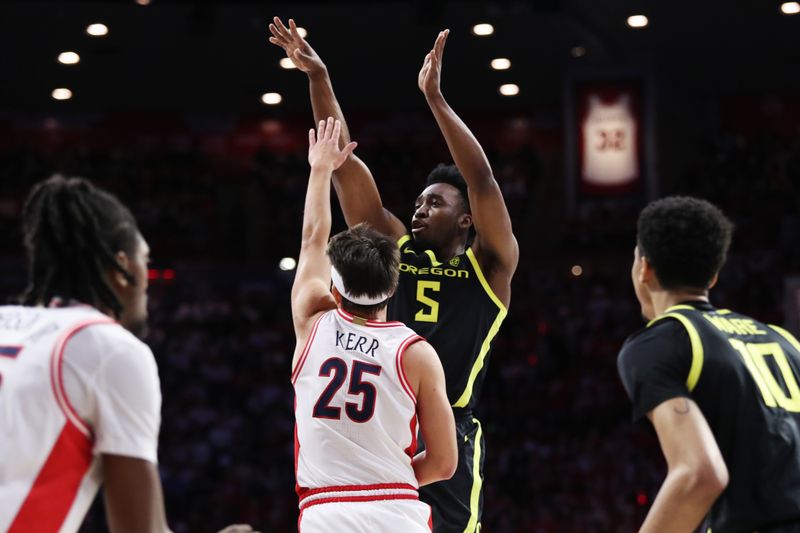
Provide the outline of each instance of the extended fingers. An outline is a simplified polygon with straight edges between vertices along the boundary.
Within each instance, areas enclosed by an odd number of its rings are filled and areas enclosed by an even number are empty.
[[[271,43],[285,48],[288,44],[288,40],[281,35],[277,28],[274,24],[269,24],[269,29],[272,35],[269,39]]]
[[[297,41],[303,41],[302,37],[299,33],[297,29],[297,25],[293,19],[289,19],[289,27],[290,33],[293,39]]]
[[[435,42],[434,48],[434,52],[437,57],[440,58],[442,57],[443,51],[447,38],[449,34],[449,29],[444,29],[446,30],[440,32]]]
[[[281,36],[288,40],[290,39],[290,33],[280,18],[276,16],[273,20],[274,24],[279,32],[281,33]]]
[[[315,146],[316,142],[316,136],[314,128],[309,129],[309,147],[312,148]]]
[[[338,144],[339,136],[340,138],[341,126],[341,122],[338,120],[336,120],[333,127],[332,133],[330,139]],[[330,118],[329,121],[331,120]]]
[[[328,117],[325,127],[325,140],[330,141],[333,137],[333,133],[335,128],[334,123],[334,117]]]

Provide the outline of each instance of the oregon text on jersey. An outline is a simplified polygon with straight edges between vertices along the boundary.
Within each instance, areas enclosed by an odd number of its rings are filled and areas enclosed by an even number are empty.
[[[401,272],[406,272],[415,275],[428,275],[441,276],[453,278],[469,278],[470,274],[468,270],[436,267],[427,267],[419,268],[413,265],[401,262],[399,266]]]

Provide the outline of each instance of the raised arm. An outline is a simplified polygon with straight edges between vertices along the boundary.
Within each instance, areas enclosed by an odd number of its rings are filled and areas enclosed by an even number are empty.
[[[445,139],[454,162],[467,183],[470,207],[477,235],[472,247],[481,265],[488,270],[489,282],[496,294],[507,304],[510,298],[509,284],[518,262],[518,246],[512,231],[511,221],[499,186],[495,179],[489,162],[480,144],[468,127],[447,103],[441,91],[441,75],[443,51],[450,30],[445,30],[439,33],[433,48],[426,56],[417,82]]]
[[[708,512],[715,500],[726,487],[728,479],[727,469],[717,444],[705,418],[695,403],[687,398],[682,397],[664,401],[648,415],[656,430],[668,467],[667,475],[639,533],[660,532],[689,533],[695,530]]]
[[[319,121],[317,133],[312,128],[309,132],[309,153],[308,158],[311,168],[304,209],[301,246],[296,274],[291,293],[292,314],[296,335],[299,343],[306,338],[316,316],[323,311],[335,308],[336,304],[330,292],[330,262],[325,253],[331,230],[330,189],[331,172],[340,166],[349,153],[355,148],[356,143],[350,142],[342,151],[337,144],[342,124],[331,117],[324,121]]]
[[[446,385],[444,372],[437,353],[429,343],[422,341],[411,345],[402,356],[403,369],[417,398],[417,410],[420,428],[425,446],[425,450],[414,457],[412,463],[419,485],[421,486],[452,477],[458,463],[458,453],[454,417],[446,395]]]
[[[352,226],[361,222],[367,222],[375,229],[385,234],[398,238],[406,233],[405,225],[390,212],[384,209],[380,195],[373,177],[367,165],[355,155],[350,155],[334,174],[333,179],[334,187],[348,225]],[[341,122],[342,128],[340,147],[344,147],[350,140],[350,135],[341,109],[334,92],[328,70],[318,54],[298,32],[294,19],[289,19],[289,28],[285,26],[279,18],[275,16],[274,21],[269,27],[271,33],[270,42],[284,49],[288,57],[297,68],[308,75],[311,101],[315,121],[323,120],[327,117],[333,117]]]

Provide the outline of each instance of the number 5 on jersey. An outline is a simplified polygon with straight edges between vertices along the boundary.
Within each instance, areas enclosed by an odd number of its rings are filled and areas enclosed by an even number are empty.
[[[418,302],[422,303],[425,307],[419,310],[415,315],[415,321],[422,322],[429,322],[434,323],[438,321],[439,303],[425,293],[429,290],[428,294],[440,291],[441,283],[437,281],[419,280],[417,284],[416,298]]]
[[[5,358],[8,360],[14,360],[18,356],[22,349],[22,346],[0,346],[0,357]],[[0,386],[2,383],[2,373],[0,373]],[[1,362],[5,359],[0,359],[0,363]],[[1,363],[0,366],[2,367]]]

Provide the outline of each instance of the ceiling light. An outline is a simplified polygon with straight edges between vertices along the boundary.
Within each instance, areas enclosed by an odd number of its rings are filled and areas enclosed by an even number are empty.
[[[491,24],[485,23],[481,23],[474,25],[472,29],[472,33],[477,36],[488,36],[494,34],[494,28]]]
[[[518,94],[520,89],[518,85],[511,83],[513,84],[507,84],[501,85],[499,89],[499,93],[504,96],[514,96]]]
[[[627,18],[627,23],[629,27],[636,28],[642,28],[647,26],[649,22],[647,17],[644,15],[632,15]]]
[[[135,1],[138,5],[145,6],[149,5],[151,2],[151,0],[135,0]]]
[[[285,57],[280,60],[279,64],[281,68],[286,69],[293,69],[297,68],[293,61],[289,58]]]
[[[587,54],[586,53],[586,48],[582,46],[576,46],[571,49],[571,55],[576,58],[578,58],[582,57]]]
[[[295,259],[291,257],[285,257],[280,260],[279,264],[279,268],[283,271],[287,271],[294,270],[297,264]]]
[[[509,69],[511,65],[511,61],[506,58],[496,58],[491,61],[491,67],[495,70],[505,70]]]
[[[782,3],[781,8],[782,12],[787,15],[791,15],[800,13],[800,3],[795,1],[786,2]]]
[[[66,65],[70,65],[77,64],[80,60],[80,56],[75,52],[71,51],[67,51],[59,54],[58,59],[59,62]]]
[[[297,27],[296,29],[301,38],[306,38],[308,33],[306,29],[302,27]]]
[[[282,101],[282,97],[279,93],[271,92],[263,94],[261,99],[264,104],[271,105],[276,105]]]
[[[66,88],[57,88],[53,90],[51,95],[53,99],[58,100],[67,100],[71,99],[72,95],[72,91]]]
[[[86,30],[87,33],[92,36],[104,36],[108,34],[108,28],[105,24],[99,23],[95,23],[88,26]]]

